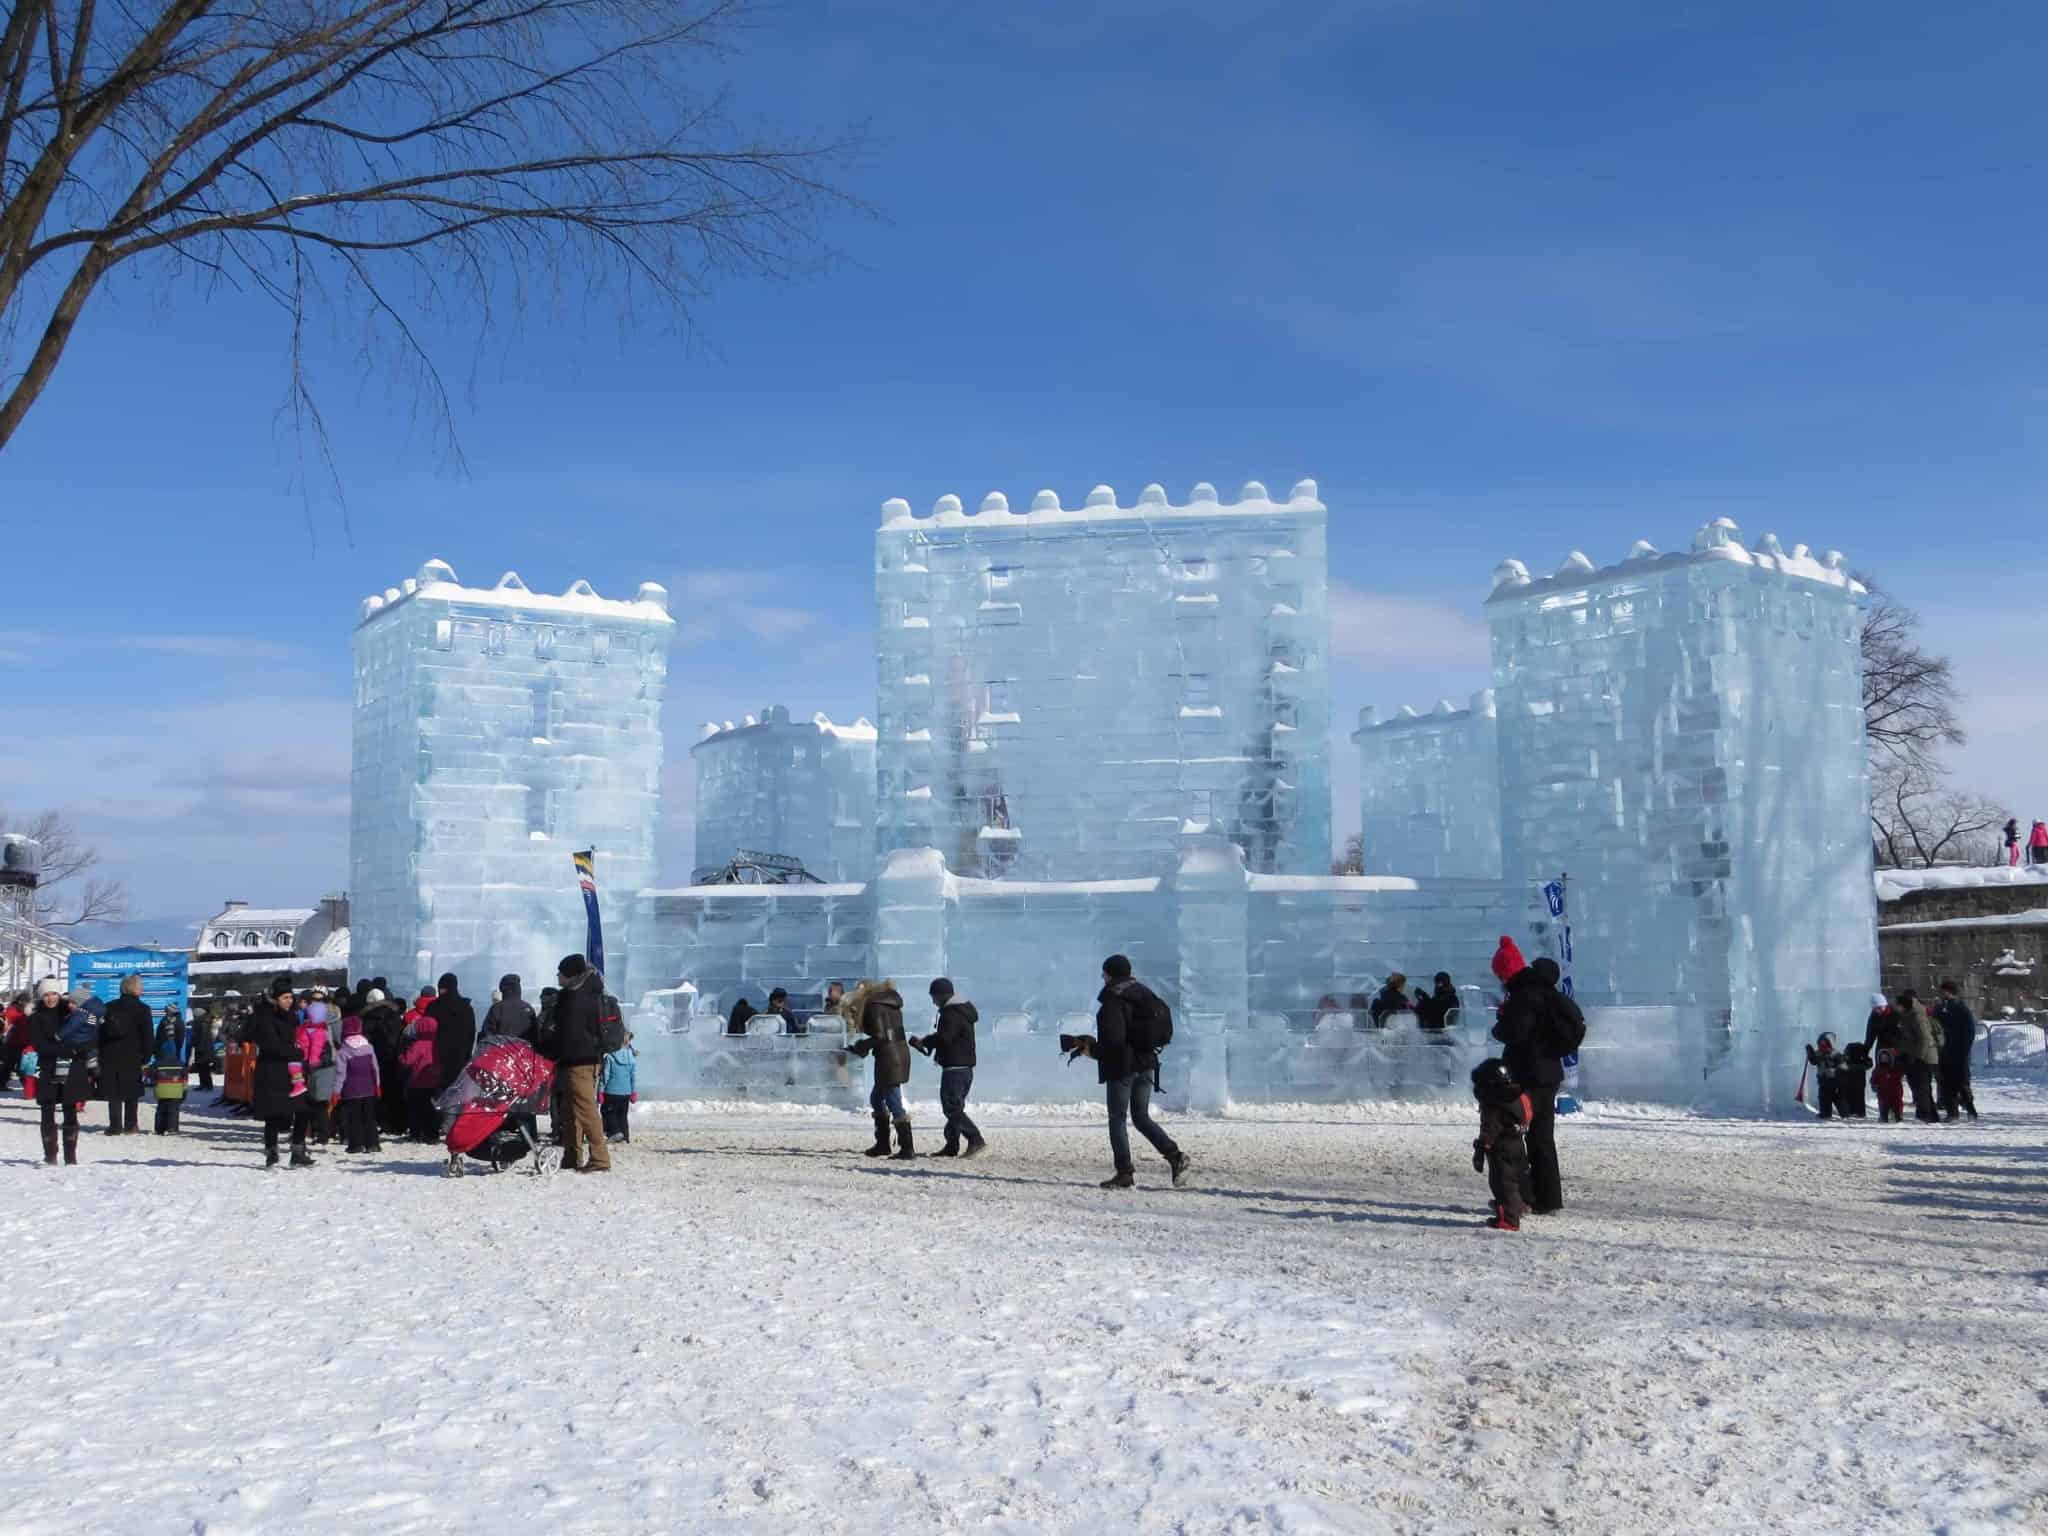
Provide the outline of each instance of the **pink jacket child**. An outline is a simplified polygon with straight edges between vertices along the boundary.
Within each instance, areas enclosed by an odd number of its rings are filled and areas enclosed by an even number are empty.
[[[311,1073],[323,1066],[330,1065],[329,1054],[331,1043],[328,1026],[325,1021],[315,1022],[309,1019],[298,1026],[295,1039],[304,1060],[289,1063],[291,1079],[291,1096],[295,1098],[304,1095],[309,1089]]]
[[[2048,864],[2048,823],[2041,820],[2035,820],[2032,825],[2029,839],[2030,859],[2034,864]]]

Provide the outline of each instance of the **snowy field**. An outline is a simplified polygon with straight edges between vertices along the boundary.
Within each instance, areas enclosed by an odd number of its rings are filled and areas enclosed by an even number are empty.
[[[28,1105],[0,1105],[0,1271],[13,1306],[0,1376],[9,1422],[4,1528],[17,1533],[886,1532],[2015,1532],[2048,1530],[2048,1093],[2038,1068],[1980,1077],[1978,1126],[1743,1124],[1614,1111],[1567,1121],[1561,1136],[1570,1210],[1511,1236],[1484,1231],[1464,1111],[1166,1119],[1197,1160],[1190,1190],[1174,1193],[1148,1153],[1136,1193],[1105,1193],[1106,1139],[1094,1116],[988,1113],[992,1156],[973,1164],[863,1160],[866,1123],[840,1114],[655,1113],[608,1178],[439,1177],[435,1154],[415,1148],[268,1175],[248,1123],[194,1115],[181,1141],[87,1139],[79,1169],[43,1171]]]

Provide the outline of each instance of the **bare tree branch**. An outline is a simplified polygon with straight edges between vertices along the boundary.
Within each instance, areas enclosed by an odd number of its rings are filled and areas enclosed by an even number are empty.
[[[241,271],[288,319],[291,419],[326,445],[305,364],[304,329],[314,298],[360,307],[369,331],[418,365],[426,404],[452,444],[450,403],[422,338],[420,319],[460,301],[488,319],[505,297],[526,302],[539,278],[578,298],[618,284],[625,302],[648,290],[680,323],[721,273],[786,274],[818,254],[812,229],[820,201],[839,197],[823,177],[844,146],[761,143],[733,129],[687,67],[723,45],[744,16],[744,0],[294,0],[236,10],[199,0],[98,7],[95,0],[15,0],[0,36],[0,450],[4,450],[60,365],[80,317],[110,271],[157,257],[188,264],[207,282]],[[388,282],[392,263],[416,282],[410,301]]]
[[[1903,758],[1890,758],[1880,762],[1873,773],[1871,819],[1876,859],[1882,867],[1923,868],[1954,863],[1987,864],[1995,861],[1998,848],[1997,831],[2008,817],[2008,809],[1989,797],[1947,788],[1939,766]]]
[[[1949,658],[1930,654],[1918,644],[1919,616],[1868,576],[1858,576],[1870,593],[1862,631],[1863,693],[1866,728],[1875,772],[1889,759],[1927,765],[1941,747],[1964,744],[1966,737],[1957,708],[1959,699]]]

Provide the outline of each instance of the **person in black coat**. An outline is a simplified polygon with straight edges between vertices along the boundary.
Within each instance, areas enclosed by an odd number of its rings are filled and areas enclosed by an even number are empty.
[[[79,1111],[89,1094],[94,1046],[74,1047],[65,1045],[60,1037],[75,1006],[55,979],[48,979],[39,984],[37,1005],[30,1015],[30,1037],[40,1062],[38,1094],[41,1132],[45,1164],[58,1163],[60,1110],[62,1123],[61,1143],[64,1164],[78,1163]]]
[[[192,1048],[191,1070],[197,1076],[197,1091],[210,1092],[214,1090],[213,1074],[216,1064],[216,1039],[212,1011],[204,1004],[194,1009],[190,1025]]]
[[[1541,1216],[1562,1209],[1561,1173],[1555,1143],[1555,1101],[1564,1076],[1558,1040],[1573,1018],[1583,1022],[1575,1004],[1555,987],[1555,962],[1540,962],[1546,969],[1528,965],[1511,938],[1503,935],[1491,965],[1505,992],[1492,1034],[1504,1046],[1502,1057],[1513,1080],[1522,1087],[1530,1102],[1530,1119],[1525,1138],[1531,1177],[1530,1211]]]
[[[304,1056],[297,1042],[297,1024],[292,1012],[294,993],[289,977],[281,975],[271,981],[265,999],[255,1006],[242,1037],[258,1051],[252,1082],[252,1115],[263,1122],[267,1168],[279,1164],[279,1139],[288,1128],[291,1142],[290,1166],[295,1169],[315,1166],[305,1147],[312,1122],[312,1099],[302,1073],[295,1078],[293,1063],[303,1064]]]
[[[424,1011],[438,1022],[434,1042],[434,1061],[440,1089],[452,1086],[474,1053],[477,1036],[477,1023],[471,1002],[460,995],[458,978],[452,973],[445,973],[438,980],[436,997]]]
[[[1461,1000],[1449,974],[1445,972],[1437,972],[1433,979],[1433,991],[1427,995],[1417,991],[1414,1002],[1420,1028],[1430,1032],[1441,1032],[1448,1028],[1451,1015],[1461,1008]]]
[[[107,1005],[99,1028],[99,1057],[102,1089],[108,1105],[108,1135],[139,1134],[138,1111],[143,1067],[154,1047],[155,1021],[150,1008],[142,999],[142,977],[134,974],[121,979],[119,996]]]
[[[848,1048],[854,1056],[873,1057],[873,1080],[869,1097],[877,1140],[864,1154],[873,1157],[891,1156],[890,1135],[892,1126],[897,1139],[894,1160],[909,1160],[915,1157],[913,1128],[900,1092],[911,1076],[908,1039],[902,1023],[903,999],[890,980],[879,983],[863,982],[845,1006],[854,1037]]]
[[[1151,1118],[1148,1107],[1159,1063],[1157,1052],[1133,1039],[1132,1022],[1161,1003],[1155,994],[1134,978],[1128,958],[1112,954],[1103,964],[1103,987],[1098,995],[1097,1034],[1083,1048],[1097,1060],[1099,1081],[1105,1086],[1110,1138],[1115,1172],[1103,1188],[1131,1188],[1136,1182],[1126,1127],[1127,1118],[1169,1164],[1175,1187],[1184,1186],[1191,1159]]]
[[[535,1033],[536,1016],[532,1006],[523,1000],[521,978],[516,974],[508,974],[500,978],[496,999],[487,1013],[482,1033],[530,1041]]]
[[[985,1140],[966,1111],[976,1060],[974,1031],[979,1015],[972,1003],[956,998],[954,984],[943,976],[930,982],[929,995],[939,1011],[934,1031],[913,1044],[932,1055],[941,1072],[940,1100],[945,1117],[943,1145],[936,1157],[976,1156],[985,1151]],[[961,1145],[963,1136],[966,1144],[963,1155]]]
[[[556,1063],[565,1169],[589,1173],[608,1172],[611,1163],[597,1100],[596,1075],[603,1056],[604,979],[580,953],[564,957],[558,969],[559,989],[551,1010],[545,1009],[538,1050]],[[584,1160],[584,1143],[588,1143],[588,1158]]]
[[[1978,1119],[1970,1079],[1970,1061],[1977,1025],[1974,1015],[1960,996],[1957,984],[1952,980],[1943,980],[1939,987],[1939,998],[1932,1013],[1942,1032],[1937,1070],[1940,1107],[1949,1123],[1958,1120],[1958,1110],[1965,1110],[1973,1121]]]
[[[1373,998],[1369,1006],[1369,1016],[1374,1027],[1387,1028],[1390,1017],[1400,1013],[1413,1011],[1413,1006],[1406,992],[1406,978],[1403,973],[1394,972],[1388,978],[1385,984]]]

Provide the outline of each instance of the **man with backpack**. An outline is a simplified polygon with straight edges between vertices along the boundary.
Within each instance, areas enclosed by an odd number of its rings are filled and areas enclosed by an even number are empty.
[[[1097,1059],[1099,1081],[1106,1086],[1109,1132],[1116,1172],[1100,1186],[1107,1189],[1127,1189],[1136,1185],[1126,1121],[1135,1126],[1168,1163],[1175,1188],[1184,1187],[1191,1160],[1150,1118],[1149,1107],[1159,1068],[1159,1052],[1172,1041],[1171,1011],[1157,995],[1133,978],[1130,961],[1121,954],[1109,956],[1103,964],[1103,987],[1098,997],[1097,1034],[1085,1048]]]
[[[558,968],[559,991],[542,1030],[539,1049],[556,1063],[563,1118],[564,1168],[585,1173],[606,1173],[612,1167],[597,1100],[597,1071],[606,1054],[624,1044],[623,1020],[615,1000],[605,993],[603,978],[580,953],[564,957]],[[583,1160],[584,1142],[589,1142],[588,1161]]]
[[[1553,1214],[1564,1206],[1555,1138],[1556,1095],[1564,1079],[1562,1058],[1577,1051],[1585,1038],[1585,1021],[1575,1002],[1558,988],[1560,973],[1555,962],[1545,958],[1528,965],[1511,937],[1503,935],[1491,964],[1505,991],[1492,1035],[1504,1045],[1502,1056],[1511,1077],[1524,1089],[1531,1109],[1525,1139],[1531,1183],[1529,1209],[1536,1215]]]

